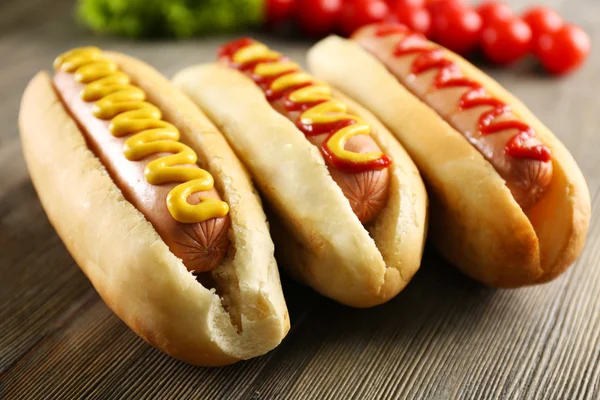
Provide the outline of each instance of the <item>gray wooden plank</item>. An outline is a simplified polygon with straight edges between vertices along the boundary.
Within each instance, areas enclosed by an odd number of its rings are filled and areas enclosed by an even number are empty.
[[[72,313],[72,306],[82,303],[82,298],[92,290],[91,285],[75,265],[47,220],[30,184],[25,183],[17,189],[2,197],[0,203],[0,267],[0,280],[2,287],[0,294],[0,322],[0,372],[4,372],[12,364],[54,330],[59,329],[56,323]]]

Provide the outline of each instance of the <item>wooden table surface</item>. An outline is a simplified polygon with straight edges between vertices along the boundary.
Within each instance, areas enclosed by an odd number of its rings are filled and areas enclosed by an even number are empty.
[[[303,398],[356,399],[600,399],[600,94],[600,53],[594,52],[584,69],[566,79],[553,79],[541,73],[531,61],[514,68],[489,71],[534,110],[570,149],[586,176],[594,205],[590,232],[583,255],[569,271],[555,281],[542,286],[512,290],[493,290],[466,278],[442,260],[428,245],[421,269],[406,290],[389,303],[369,310],[353,310],[324,298],[283,276],[283,286],[291,315],[292,329],[280,347],[265,356],[224,368],[196,368],[170,358],[139,339],[105,305],[73,261],[46,218],[29,179],[21,153],[17,127],[17,115],[21,92],[37,70],[50,68],[54,56],[69,48],[90,43],[130,53],[153,64],[169,76],[185,65],[214,59],[215,49],[226,37],[177,42],[162,41],[142,42],[94,37],[72,21],[71,1],[3,0],[0,4],[0,268],[0,398],[148,398],[299,399]],[[590,34],[594,43],[600,43],[600,3],[596,0],[544,0],[570,20],[582,25]],[[260,37],[301,61],[309,43]],[[509,2],[521,10],[529,0],[515,1]]]

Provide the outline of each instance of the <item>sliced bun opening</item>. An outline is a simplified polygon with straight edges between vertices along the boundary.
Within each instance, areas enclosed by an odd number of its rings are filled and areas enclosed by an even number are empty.
[[[116,60],[123,71],[131,75],[134,82],[147,93],[148,101],[157,106],[163,114],[163,119],[174,124],[181,132],[181,141],[191,147],[198,156],[197,164],[213,175],[215,187],[230,207],[230,245],[223,263],[211,272],[209,280],[201,277],[200,282],[206,282],[218,297],[223,310],[229,318],[227,322],[220,318],[215,319],[215,328],[223,332],[223,346],[235,352],[241,349],[251,352],[257,351],[251,347],[246,349],[253,341],[258,344],[273,340],[275,330],[279,329],[280,341],[289,328],[289,318],[281,290],[277,265],[274,258],[274,249],[260,200],[244,168],[228,145],[226,140],[213,124],[184,93],[172,85],[170,81],[151,67],[137,60],[122,54],[106,52],[111,58]]]

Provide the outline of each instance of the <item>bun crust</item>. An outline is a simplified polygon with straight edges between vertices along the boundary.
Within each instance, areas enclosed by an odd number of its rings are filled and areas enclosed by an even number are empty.
[[[367,106],[394,134],[404,146],[419,168],[430,190],[431,204],[431,235],[436,246],[447,259],[468,275],[488,285],[499,287],[515,287],[548,281],[556,277],[575,261],[583,247],[589,224],[590,212],[589,192],[581,171],[564,145],[520,102],[484,73],[457,55],[448,52],[449,56],[458,63],[465,74],[481,82],[491,93],[511,106],[515,114],[531,124],[541,140],[552,151],[554,174],[553,181],[548,191],[540,201],[525,214],[514,199],[504,182],[491,165],[464,137],[441,118],[435,111],[412,94],[374,57],[354,42],[331,36],[314,45],[308,55],[308,64],[315,75]]]
[[[220,65],[212,64],[187,68],[175,75],[174,82],[196,102],[225,134],[238,155],[250,171],[257,185],[279,218],[281,223],[274,222],[274,240],[284,260],[283,264],[295,278],[306,283],[319,292],[340,302],[354,307],[370,307],[389,300],[405,287],[420,265],[426,227],[427,196],[416,167],[393,137],[373,116],[352,102],[352,111],[373,124],[376,142],[393,159],[390,195],[387,205],[367,231],[353,212],[348,201],[329,174],[320,152],[304,136],[293,123],[273,109],[260,89],[248,78],[238,71]]]
[[[182,135],[199,155],[199,163],[211,171],[217,187],[231,208],[231,247],[225,261],[212,273],[218,291],[205,288],[169,250],[152,226],[132,204],[125,200],[99,160],[88,148],[75,122],[67,113],[55,91],[48,73],[42,71],[31,80],[22,99],[19,120],[23,150],[31,178],[49,219],[77,263],[109,307],[134,331],[149,343],[174,357],[191,364],[207,366],[226,365],[263,354],[279,344],[289,329],[289,319],[273,254],[274,250],[260,202],[245,171],[216,129],[186,97],[175,89],[157,72],[143,63],[122,55],[110,53],[124,71],[147,92],[149,100],[155,104],[180,128]]]

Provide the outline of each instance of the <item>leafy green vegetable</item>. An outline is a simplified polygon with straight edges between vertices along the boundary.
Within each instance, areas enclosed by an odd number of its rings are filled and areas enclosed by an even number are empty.
[[[119,35],[138,38],[164,36],[187,37],[208,34],[230,32],[260,25],[264,19],[264,0],[78,0],[77,15],[82,22],[97,33]]]

